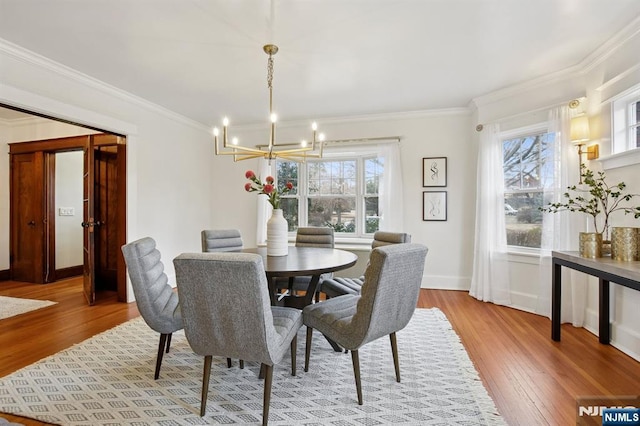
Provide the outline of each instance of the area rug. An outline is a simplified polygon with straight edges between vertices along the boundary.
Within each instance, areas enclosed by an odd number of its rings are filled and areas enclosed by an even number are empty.
[[[149,329],[141,318],[137,318],[0,379],[0,412],[26,416],[62,425],[189,425],[216,424],[260,424],[262,416],[263,381],[258,379],[259,364],[249,363],[239,370],[237,359],[229,370],[223,358],[214,358],[206,414],[199,417],[203,359],[192,352],[182,331],[174,334],[170,353],[165,355],[159,380],[153,381],[158,334]],[[364,405],[358,406],[350,354],[334,352],[325,339],[315,333],[309,372],[303,371],[305,327],[301,329],[298,339],[298,376],[290,376],[289,355],[274,370],[269,422],[273,425],[472,425],[505,425],[485,389],[463,346],[443,313],[436,309],[417,309],[409,325],[397,334],[402,382],[396,383],[389,339],[382,338],[368,344],[360,350],[360,358]]]
[[[28,299],[0,296],[0,320],[35,310],[58,303],[53,301],[43,300],[38,300]]]

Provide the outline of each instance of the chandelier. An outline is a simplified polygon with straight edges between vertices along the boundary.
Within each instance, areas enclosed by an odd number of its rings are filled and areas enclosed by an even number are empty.
[[[303,162],[308,158],[322,158],[324,134],[317,132],[317,125],[314,121],[311,126],[312,136],[310,143],[304,139],[298,143],[276,143],[276,128],[277,116],[273,110],[273,57],[278,51],[278,47],[272,44],[268,44],[263,47],[264,52],[269,55],[267,66],[267,80],[269,92],[269,102],[270,132],[268,144],[257,145],[253,148],[240,145],[238,139],[234,137],[229,144],[228,135],[229,119],[224,117],[222,132],[223,148],[219,149],[219,128],[213,128],[216,155],[232,155],[236,161],[258,158],[263,158],[269,160],[280,158]]]

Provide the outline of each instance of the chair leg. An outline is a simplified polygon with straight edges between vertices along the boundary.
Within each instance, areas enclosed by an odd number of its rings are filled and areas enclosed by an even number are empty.
[[[396,376],[396,380],[399,384],[400,382],[400,370],[398,353],[397,344],[396,333],[394,332],[390,334],[390,338],[393,357]]]
[[[265,374],[264,390],[263,405],[263,426],[268,425],[268,421],[270,402],[272,383],[273,366],[269,365],[261,364],[264,366]]]
[[[258,378],[260,379],[264,379],[265,377],[265,364],[261,364],[261,365]]]
[[[227,358],[227,368],[231,368],[232,364],[232,362],[231,358]]]
[[[310,353],[312,341],[313,328],[309,327],[307,327],[306,337],[305,358],[305,363],[304,372],[308,372],[309,363],[310,357]]]
[[[167,337],[166,348],[166,353],[169,353],[172,336],[172,333],[169,333]]]
[[[291,364],[292,370],[291,372],[292,376],[296,376],[296,370],[297,340],[297,335],[295,335],[292,340],[290,348],[291,352]]]
[[[358,404],[363,405],[362,391],[361,384],[360,372],[359,359],[358,350],[351,350],[352,360],[353,367],[356,385],[357,394],[358,398]]]
[[[160,371],[161,366],[167,338],[171,334],[161,334],[160,336],[157,356],[156,367],[154,376],[154,380],[158,380]]]
[[[244,369],[244,360],[239,360],[240,369]]]
[[[211,372],[212,356],[205,356],[205,358],[203,373],[203,379],[202,390],[201,403],[200,416],[202,417],[205,415],[207,398],[209,385],[210,373]]]

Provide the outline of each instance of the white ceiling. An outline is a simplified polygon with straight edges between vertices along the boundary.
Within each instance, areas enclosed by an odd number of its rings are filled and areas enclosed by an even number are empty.
[[[462,107],[466,107],[472,98],[576,65],[640,15],[640,0],[91,0],[0,0],[0,37],[88,75],[202,123],[214,126],[226,114],[235,124],[267,121],[268,101],[265,43],[276,43],[281,50],[275,57],[274,108],[283,120],[330,117]]]

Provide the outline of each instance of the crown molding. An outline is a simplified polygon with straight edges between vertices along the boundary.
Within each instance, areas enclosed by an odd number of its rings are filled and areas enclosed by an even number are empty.
[[[152,102],[94,78],[62,64],[45,57],[6,40],[0,38],[0,53],[8,55],[20,61],[42,68],[80,84],[91,88],[129,103],[143,108],[147,110],[158,114],[177,122],[200,130],[204,130],[208,131],[208,127],[201,123],[184,116]]]
[[[575,78],[580,74],[580,67],[577,65],[552,73],[509,86],[477,97],[471,100],[472,108],[476,109],[501,100],[519,95],[523,93],[547,86],[551,84],[558,83]]]
[[[587,73],[605,61],[617,51],[626,43],[631,39],[640,33],[640,16],[639,16],[599,47],[582,61],[577,65],[581,73]]]

